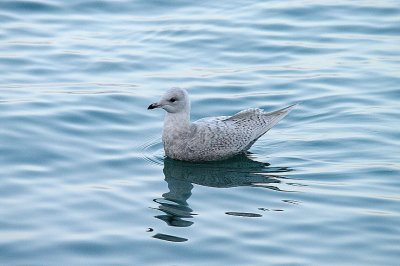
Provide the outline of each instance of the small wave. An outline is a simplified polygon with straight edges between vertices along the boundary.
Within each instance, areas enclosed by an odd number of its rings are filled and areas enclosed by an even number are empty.
[[[147,161],[153,164],[161,166],[164,165],[164,160],[163,149],[161,139],[160,137],[156,137],[151,139],[147,141],[139,147],[139,150],[141,154],[142,158],[143,158]]]

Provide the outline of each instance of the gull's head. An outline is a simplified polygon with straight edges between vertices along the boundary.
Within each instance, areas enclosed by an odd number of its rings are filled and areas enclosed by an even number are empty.
[[[166,91],[165,93],[158,102],[151,104],[147,109],[162,108],[169,113],[176,113],[184,111],[186,112],[190,110],[190,103],[188,94],[186,90],[179,88],[175,87]]]

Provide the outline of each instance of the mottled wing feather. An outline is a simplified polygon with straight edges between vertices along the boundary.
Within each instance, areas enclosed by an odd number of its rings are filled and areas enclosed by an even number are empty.
[[[262,109],[256,108],[250,108],[252,109],[247,109],[239,112],[236,114],[232,116],[228,117],[225,118],[224,121],[234,121],[239,122],[245,120],[252,119],[250,118],[264,114],[265,114]]]
[[[217,118],[204,119],[194,122],[196,132],[188,144],[189,149],[201,156],[205,156],[209,154],[216,157],[216,158],[221,157],[221,158],[228,157],[240,152],[243,147],[251,140],[252,136],[250,128],[243,128],[232,121],[225,121],[226,117],[215,117]]]
[[[216,154],[214,155],[224,157],[233,155],[249,149],[256,140],[264,134],[292,110],[295,105],[294,105],[275,111],[267,113],[262,110],[257,108],[244,110],[230,117],[217,117],[201,119],[193,123],[196,131],[192,139],[188,144],[189,149],[196,153],[205,154]]]

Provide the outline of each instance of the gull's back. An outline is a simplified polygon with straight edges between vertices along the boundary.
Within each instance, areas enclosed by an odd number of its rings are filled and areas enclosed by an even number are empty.
[[[192,123],[190,131],[186,137],[186,149],[182,149],[182,154],[177,159],[192,161],[204,161],[221,160],[246,151],[254,144],[256,140],[264,134],[289,113],[296,105],[294,105],[275,111],[267,113],[260,109],[248,109],[240,112],[230,117],[216,117],[204,118]]]

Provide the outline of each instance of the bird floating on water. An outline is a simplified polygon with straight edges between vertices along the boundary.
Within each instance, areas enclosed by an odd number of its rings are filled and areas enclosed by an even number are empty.
[[[207,117],[190,123],[190,103],[189,96],[186,90],[177,87],[167,90],[159,101],[150,105],[148,109],[160,108],[164,109],[167,113],[165,117],[162,136],[162,140],[166,156],[176,160],[197,162],[223,160],[231,157],[246,151],[263,135],[290,112],[296,105],[296,104],[271,112],[265,112],[261,109],[255,108],[244,110],[232,116]]]

